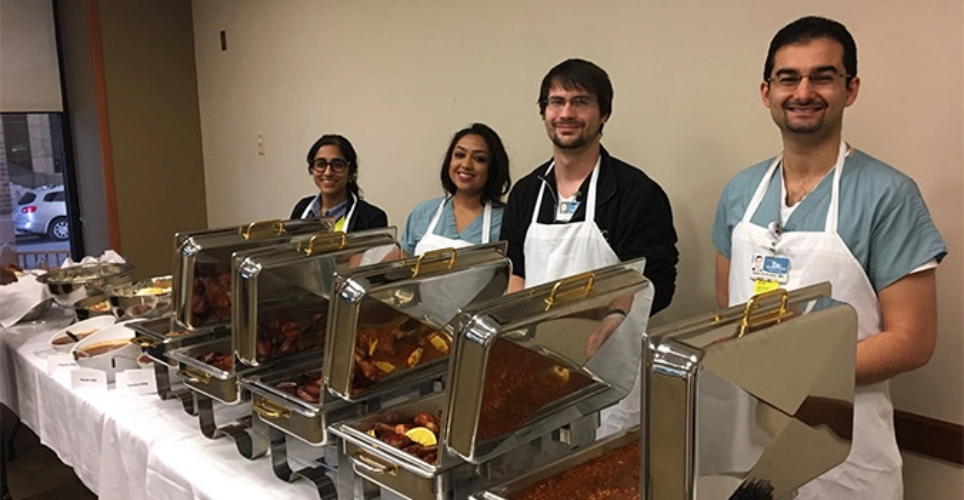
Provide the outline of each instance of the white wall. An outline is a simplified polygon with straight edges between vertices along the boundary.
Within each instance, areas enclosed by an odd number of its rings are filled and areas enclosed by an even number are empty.
[[[594,2],[566,0],[513,1],[373,0],[339,1],[194,0],[194,18],[209,223],[213,227],[258,219],[286,217],[297,199],[315,190],[304,167],[307,148],[321,133],[338,132],[352,139],[361,158],[360,182],[369,200],[387,210],[392,224],[401,225],[416,202],[439,193],[438,172],[450,135],[472,121],[482,121],[497,129],[508,147],[517,179],[551,155],[535,104],[541,79],[551,66],[571,56],[592,59],[608,71],[615,86],[614,111],[603,142],[613,154],[645,170],[667,190],[674,207],[681,257],[677,296],[661,320],[677,319],[713,308],[713,254],[709,232],[719,191],[735,172],[780,150],[779,134],[759,100],[758,89],[768,41],[778,29],[799,16],[817,13],[844,21],[857,39],[861,94],[845,118],[845,138],[856,147],[898,167],[916,179],[951,252],[939,270],[940,339],[937,354],[928,367],[895,380],[894,391],[898,408],[958,423],[964,422],[964,336],[964,296],[962,292],[964,241],[964,11],[961,0],[850,2],[816,0],[802,4],[763,0],[648,2],[617,0]],[[266,156],[257,155],[256,136],[266,136]],[[228,51],[220,51],[219,30],[227,30]]]

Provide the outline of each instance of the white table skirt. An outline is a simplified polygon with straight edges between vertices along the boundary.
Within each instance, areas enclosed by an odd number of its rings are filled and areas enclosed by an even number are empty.
[[[269,457],[251,461],[242,458],[230,439],[209,440],[200,433],[197,418],[185,413],[178,401],[162,401],[155,395],[123,395],[114,391],[72,390],[67,371],[48,376],[46,357],[53,353],[46,344],[50,336],[70,321],[66,312],[55,307],[42,323],[16,326],[0,331],[0,400],[19,415],[23,423],[35,431],[43,444],[54,450],[62,461],[73,468],[80,479],[102,499],[236,499],[240,498],[277,499],[318,499],[314,486],[304,481],[288,484],[273,476]]]

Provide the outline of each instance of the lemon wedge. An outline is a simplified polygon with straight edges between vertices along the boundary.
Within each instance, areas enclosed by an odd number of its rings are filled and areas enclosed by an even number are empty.
[[[414,427],[405,433],[406,436],[414,442],[426,446],[437,445],[437,440],[436,435],[429,429],[425,427]]]

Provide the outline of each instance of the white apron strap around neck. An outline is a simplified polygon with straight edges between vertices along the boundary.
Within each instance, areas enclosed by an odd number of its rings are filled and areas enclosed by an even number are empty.
[[[590,222],[595,221],[596,197],[596,190],[601,162],[601,154],[598,158],[591,175],[589,189],[586,199],[586,216],[585,221]],[[543,179],[541,188],[537,197],[536,202],[531,221],[533,224],[537,223],[538,216],[547,182]],[[550,163],[544,175],[546,176],[550,173],[554,166],[554,161]]]
[[[842,169],[848,152],[848,148],[845,141],[841,140],[839,148],[837,160],[833,168],[834,174],[831,201],[825,227],[825,231],[832,232],[836,232],[838,216],[839,182]],[[748,224],[758,208],[764,197],[777,167],[781,164],[783,157],[782,153],[773,159],[752,197],[748,206],[741,221]],[[784,181],[780,179],[781,184]]]
[[[492,204],[488,201],[484,207],[483,216],[483,226],[482,231],[481,244],[486,244],[490,242],[491,222]],[[435,235],[435,230],[443,212],[445,204],[453,198],[451,196],[447,196],[442,201],[437,209],[426,230],[426,235]],[[454,212],[454,204],[453,206],[453,214]]]
[[[344,224],[342,228],[343,232],[347,233],[349,229],[350,223],[352,219],[353,215],[358,204],[358,200],[357,196],[352,193],[348,193],[352,200],[352,205],[350,210],[346,215]]]

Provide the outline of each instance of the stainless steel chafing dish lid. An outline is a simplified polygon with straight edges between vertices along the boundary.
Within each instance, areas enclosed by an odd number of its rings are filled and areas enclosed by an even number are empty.
[[[354,390],[355,351],[359,332],[365,329],[383,327],[387,324],[398,324],[410,319],[413,335],[431,336],[438,330],[445,337],[443,350],[448,351],[453,333],[446,326],[460,309],[473,302],[502,296],[507,288],[511,264],[505,256],[506,242],[497,242],[457,249],[451,248],[427,252],[419,256],[358,269],[347,269],[336,274],[335,295],[329,310],[330,320],[326,343],[325,382],[330,392],[348,401],[362,400],[377,390],[388,390],[434,368],[444,371],[447,364],[441,360],[394,371],[384,379],[361,391]]]
[[[214,323],[228,323],[229,317],[207,318],[194,313],[192,309],[194,284],[194,278],[198,275],[197,264],[212,266],[211,274],[230,273],[231,255],[235,251],[267,246],[288,241],[299,236],[331,231],[331,222],[327,220],[312,219],[308,220],[280,221],[281,220],[257,222],[242,226],[174,234],[173,288],[172,297],[174,308],[174,318],[177,323],[190,329]]]
[[[223,327],[200,328],[193,330],[186,330],[182,328],[176,328],[170,313],[162,317],[130,321],[126,324],[135,331],[135,336],[132,342],[138,345],[154,360],[170,366],[176,366],[176,362],[173,362],[167,358],[166,354],[174,349],[211,339],[230,335],[230,329]]]
[[[327,313],[335,272],[357,267],[386,256],[398,249],[395,226],[351,233],[335,232],[315,234],[308,239],[266,249],[258,249],[235,253],[232,259],[232,295],[234,299],[232,309],[233,351],[243,363],[253,366],[260,366],[264,360],[258,353],[259,316],[266,310],[308,308],[323,314]]]
[[[643,456],[642,482],[649,499],[726,499],[739,490],[770,490],[773,498],[780,498],[848,457],[852,432],[857,315],[851,306],[830,299],[830,284],[825,283],[790,292],[778,290],[754,297],[743,305],[664,326],[650,332],[646,375],[651,379],[643,403],[647,451]]]
[[[457,335],[450,376],[443,439],[459,456],[472,463],[481,463],[585,416],[616,403],[631,391],[640,369],[642,347],[652,301],[653,287],[643,275],[646,259],[638,259],[542,285],[473,306],[460,313],[453,322]],[[628,311],[627,317],[606,313],[616,308]]]

